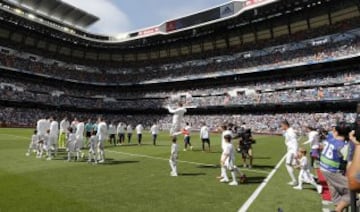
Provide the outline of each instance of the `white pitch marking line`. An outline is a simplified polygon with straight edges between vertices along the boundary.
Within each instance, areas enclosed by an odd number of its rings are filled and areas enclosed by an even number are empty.
[[[107,152],[119,154],[126,155],[134,157],[140,157],[152,159],[159,160],[168,161],[170,160],[165,158],[152,156],[147,155],[139,154],[130,153],[117,151],[107,150]],[[190,164],[197,165],[207,166],[212,167],[217,167],[217,165],[213,164],[200,163],[196,162],[186,161],[182,160],[178,160],[178,162]],[[241,169],[248,172],[259,173],[265,174],[269,174],[269,172],[265,171],[249,169]]]
[[[258,187],[248,199],[242,206],[238,211],[239,212],[247,212],[252,203],[253,203],[265,187],[267,184],[269,182],[276,172],[280,167],[286,158],[286,154],[278,163],[275,167],[266,178]]]

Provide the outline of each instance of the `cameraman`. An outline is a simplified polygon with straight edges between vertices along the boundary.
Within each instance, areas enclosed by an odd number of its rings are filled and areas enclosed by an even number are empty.
[[[244,168],[249,167],[247,168],[252,168],[253,164],[253,153],[252,144],[256,143],[255,142],[254,138],[253,140],[251,129],[247,129],[246,130],[245,125],[242,126],[236,130],[236,134],[235,138],[239,138],[239,143],[238,152],[242,154],[243,164]],[[249,158],[249,165],[247,165],[247,158]]]

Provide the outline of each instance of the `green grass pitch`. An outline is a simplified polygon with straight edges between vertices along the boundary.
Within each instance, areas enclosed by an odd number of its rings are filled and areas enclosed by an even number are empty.
[[[257,143],[254,147],[255,157],[254,168],[250,170],[242,169],[248,177],[248,183],[233,187],[219,183],[215,176],[219,176],[220,168],[213,166],[218,164],[220,156],[220,140],[219,135],[213,134],[211,140],[213,146],[212,153],[201,152],[201,145],[197,134],[193,133],[192,140],[194,151],[180,152],[178,168],[179,172],[179,177],[169,177],[170,169],[167,160],[169,156],[170,146],[168,134],[164,133],[159,136],[159,145],[155,147],[151,145],[150,135],[144,135],[144,146],[133,145],[114,147],[108,145],[106,149],[106,156],[108,160],[105,164],[95,166],[84,162],[67,162],[63,160],[65,153],[59,155],[55,160],[49,161],[37,159],[33,156],[26,158],[25,153],[28,146],[32,130],[26,129],[0,129],[0,212],[37,211],[35,212],[70,211],[78,212],[125,211],[182,211],[187,212],[194,211],[237,211],[250,196],[283,156],[285,149],[282,136],[256,136]],[[283,164],[250,207],[248,211],[276,211],[281,208],[286,212],[321,211],[321,203],[319,195],[309,187],[302,191],[296,191],[287,185],[289,179]],[[241,167],[240,155],[237,155],[237,164]],[[180,138],[179,143],[182,148],[182,142]]]

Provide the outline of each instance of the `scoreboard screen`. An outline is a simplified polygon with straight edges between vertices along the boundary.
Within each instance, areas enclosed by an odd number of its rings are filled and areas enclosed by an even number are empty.
[[[214,21],[234,14],[235,12],[234,3],[230,3],[223,6],[215,8],[202,12],[188,16],[175,20],[170,21],[166,23],[166,31],[169,32],[194,26],[208,22]]]

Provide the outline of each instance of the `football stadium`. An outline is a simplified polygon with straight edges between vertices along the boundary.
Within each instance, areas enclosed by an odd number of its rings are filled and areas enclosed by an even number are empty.
[[[76,0],[0,0],[0,212],[147,211],[166,212],[170,211],[309,212],[355,212],[359,210],[360,174],[360,81],[360,0],[232,0],[170,18],[151,26],[112,35],[91,30],[94,25],[101,23],[102,17],[76,5]],[[115,3],[111,0],[93,0],[88,3]],[[183,1],[190,8],[198,1]],[[148,13],[159,14],[164,11],[147,9]],[[137,15],[146,20],[139,8]],[[147,7],[139,1],[137,7]]]

